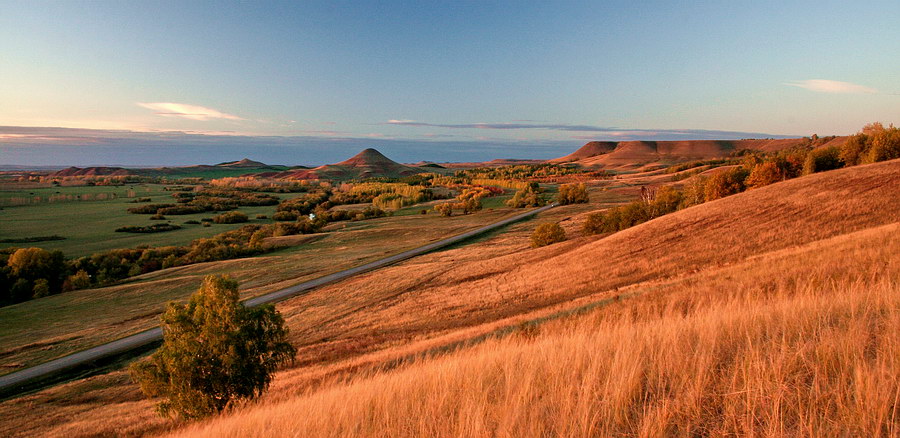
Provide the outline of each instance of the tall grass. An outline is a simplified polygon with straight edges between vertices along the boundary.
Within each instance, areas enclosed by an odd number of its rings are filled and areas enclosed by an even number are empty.
[[[889,279],[822,284],[822,278],[809,278],[759,296],[739,293],[723,294],[692,313],[678,307],[642,315],[622,311],[617,318],[589,319],[533,339],[522,337],[497,341],[446,358],[420,363],[398,372],[363,378],[281,403],[240,411],[229,417],[182,431],[187,436],[690,436],[698,435],[821,436],[881,436],[898,434],[900,423],[900,286]]]

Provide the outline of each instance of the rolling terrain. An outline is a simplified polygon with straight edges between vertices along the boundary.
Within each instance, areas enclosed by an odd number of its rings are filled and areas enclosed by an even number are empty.
[[[886,409],[896,388],[897,363],[887,361],[897,343],[887,336],[867,355],[851,348],[853,336],[867,338],[893,327],[900,265],[897,236],[900,207],[894,192],[900,181],[900,161],[893,161],[816,174],[764,187],[676,212],[612,235],[577,237],[584,214],[615,202],[621,192],[594,187],[592,204],[561,207],[542,214],[540,220],[561,221],[571,240],[539,249],[527,249],[527,237],[534,224],[515,224],[507,232],[338,283],[279,304],[300,352],[297,363],[277,375],[271,392],[258,402],[179,432],[188,435],[225,436],[299,435],[308,436],[380,436],[587,435],[589,431],[660,436],[670,433],[757,433],[763,435],[821,429],[810,414],[790,409],[801,396],[794,379],[820,375],[820,394],[838,393],[837,402],[806,403],[812,409],[827,409],[843,418],[860,418],[845,430],[870,435],[894,420]],[[149,405],[120,371],[1,403],[8,433],[62,435],[159,432],[182,426],[153,417]],[[868,383],[847,383],[804,359],[808,351],[834,355],[837,366],[874,375]],[[782,390],[777,401],[753,394],[771,394],[766,384]],[[722,406],[723,412],[707,412],[708,406]],[[821,335],[803,342],[810,330]],[[760,361],[772,359],[781,369]]]

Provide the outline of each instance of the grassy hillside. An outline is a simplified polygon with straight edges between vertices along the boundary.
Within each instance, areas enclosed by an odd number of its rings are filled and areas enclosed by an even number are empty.
[[[577,237],[582,219],[597,204],[560,207],[542,215],[541,220],[561,221],[571,240],[539,249],[528,249],[528,236],[534,224],[520,224],[470,245],[436,253],[311,292],[278,305],[292,330],[292,341],[301,351],[296,365],[279,373],[269,394],[256,404],[179,432],[210,436],[298,435],[305,436],[430,436],[640,434],[661,436],[678,432],[665,428],[683,424],[685,433],[712,434],[816,430],[815,420],[873,414],[845,428],[847,435],[867,435],[885,421],[886,392],[896,391],[895,340],[880,331],[891,327],[900,267],[899,208],[893,191],[900,183],[900,162],[895,161],[811,175],[693,207],[609,236]],[[151,405],[120,372],[80,381],[0,404],[0,415],[13,420],[2,430],[24,434],[143,433],[182,427],[147,414]],[[832,365],[874,373],[870,387],[829,376]],[[821,374],[818,399],[812,401],[797,383]],[[829,409],[839,417],[817,416],[787,408],[799,403],[809,409]],[[605,202],[621,193],[594,191],[594,202]],[[487,344],[448,355],[438,354],[487,340]],[[874,339],[858,354],[855,338]],[[872,395],[873,403],[848,398],[852,394]],[[780,389],[783,402],[773,402],[771,388]],[[837,405],[823,394],[838,393]]]
[[[868,436],[897,432],[896,399],[900,391],[900,331],[900,227],[897,223],[899,205],[888,200],[900,172],[900,163],[894,162],[805,178],[686,210],[551,257],[564,278],[571,265],[592,255],[613,261],[612,245],[623,246],[622,252],[650,256],[631,285],[600,294],[601,284],[629,276],[612,262],[617,279],[604,279],[611,270],[602,266],[594,269],[595,301],[617,296],[599,311],[538,326],[521,325],[515,336],[498,339],[442,358],[422,360],[396,371],[364,373],[345,371],[351,381],[287,390],[306,381],[301,373],[287,373],[269,401],[179,432],[177,436],[533,436],[752,434],[775,436],[806,434]],[[535,276],[517,283],[522,301],[537,289],[538,275],[558,277],[546,269],[535,268]],[[469,301],[485,296],[486,290],[456,284],[456,293]],[[729,211],[740,205],[750,213],[739,225],[732,223]],[[711,242],[713,235],[734,234],[738,225],[746,231],[721,243]],[[664,258],[663,249],[676,253],[679,261]],[[847,221],[834,220],[828,214],[845,214]],[[652,253],[660,239],[667,244]],[[509,273],[494,275],[522,279]]]

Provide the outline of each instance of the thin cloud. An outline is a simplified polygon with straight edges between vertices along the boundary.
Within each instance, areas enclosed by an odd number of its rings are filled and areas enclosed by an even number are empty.
[[[453,124],[431,123],[412,120],[394,120],[384,123],[389,125],[454,129],[510,130],[536,130],[593,133],[593,135],[581,135],[573,137],[577,139],[594,138],[601,136],[607,136],[619,138],[631,138],[650,137],[668,139],[713,139],[722,140],[748,138],[785,138],[790,136],[777,135],[755,132],[691,129],[637,129],[588,125],[533,123],[481,123]]]
[[[238,116],[221,112],[217,110],[201,106],[169,102],[147,103],[138,102],[137,105],[155,111],[155,114],[166,117],[178,117],[193,120],[204,121],[216,119],[233,120],[245,120]]]
[[[822,79],[813,79],[809,80],[796,81],[785,83],[787,85],[802,88],[816,92],[838,94],[876,94],[879,90],[862,85],[839,81]]]

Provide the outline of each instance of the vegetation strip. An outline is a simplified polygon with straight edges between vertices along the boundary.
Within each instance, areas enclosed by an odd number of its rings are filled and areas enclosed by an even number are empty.
[[[56,374],[102,359],[122,354],[158,341],[162,338],[162,328],[154,328],[142,332],[22,370],[0,376],[0,393],[9,396],[28,389],[25,385],[30,382]],[[483,227],[372,262],[305,282],[274,292],[246,300],[244,304],[249,307],[278,302],[314,288],[346,279],[356,275],[377,269],[449,246],[486,232],[505,226],[557,206],[559,204],[553,203],[546,206],[522,213]]]

